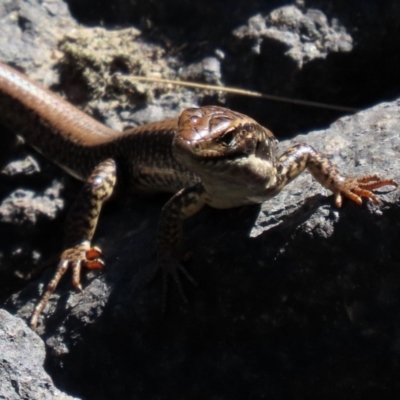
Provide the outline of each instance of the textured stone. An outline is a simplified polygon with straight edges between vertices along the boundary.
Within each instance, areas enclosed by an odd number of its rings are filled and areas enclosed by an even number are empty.
[[[172,281],[167,300],[167,316],[161,316],[161,278],[148,285],[154,266],[153,251],[162,199],[121,204],[102,217],[95,242],[105,252],[106,266],[103,274],[90,273],[81,293],[75,292],[68,281],[60,285],[50,301],[38,330],[45,337],[57,381],[67,369],[86,395],[107,399],[114,396],[152,398],[166,389],[172,398],[178,396],[209,398],[221,389],[224,398],[242,398],[242,390],[258,399],[264,393],[278,393],[278,398],[283,398],[297,388],[303,392],[321,396],[330,393],[340,394],[345,386],[363,394],[365,379],[389,391],[396,368],[400,339],[395,327],[400,318],[400,257],[397,244],[399,225],[399,191],[390,188],[379,191],[380,207],[367,202],[361,207],[345,200],[342,210],[335,209],[332,197],[305,172],[277,196],[259,207],[245,207],[229,210],[206,209],[188,221],[185,227],[183,248],[194,252],[188,268],[201,287],[195,288],[185,282],[184,288],[190,300],[188,305],[183,304]],[[400,180],[400,167],[397,155],[400,144],[397,123],[400,112],[400,101],[379,105],[356,115],[340,119],[327,130],[309,133],[281,143],[282,148],[304,141],[329,154],[343,173],[358,175],[373,173]],[[38,296],[38,280],[12,299],[6,305],[27,320]],[[389,360],[379,376],[375,376],[378,350]],[[94,373],[100,380],[109,382],[106,387],[95,387],[83,377]],[[313,384],[305,378],[302,364],[307,362],[307,376],[313,376]],[[45,284],[53,272],[48,270],[39,281]],[[113,375],[106,369],[98,365],[112,365]]]
[[[380,190],[380,207],[367,203],[360,207],[346,201],[340,211],[333,206],[331,197],[304,173],[278,196],[262,206],[227,210],[204,210],[186,223],[183,248],[194,253],[186,266],[199,283],[198,289],[184,282],[184,288],[190,302],[184,306],[171,281],[165,317],[162,313],[161,277],[147,284],[153,270],[157,223],[166,197],[122,199],[104,210],[94,242],[104,250],[106,267],[103,273],[84,273],[82,294],[73,290],[67,273],[43,314],[38,332],[46,342],[46,368],[57,385],[88,399],[132,398],[143,399],[214,398],[218,399],[267,398],[311,398],[398,397],[399,313],[399,190]],[[218,80],[244,88],[294,97],[360,107],[398,96],[398,10],[398,2],[350,2],[341,0],[312,2],[314,24],[337,18],[355,40],[352,52],[331,52],[327,58],[316,58],[300,70],[279,40],[264,40],[257,55],[252,50],[254,43],[235,37],[232,30],[244,25],[256,14],[268,15],[273,10],[264,2],[191,2],[183,1],[148,2],[104,1],[69,2],[87,8],[88,17],[102,13],[101,22],[119,17],[116,27],[133,16],[142,19],[140,44],[158,60],[166,56],[173,69],[196,67],[193,76],[202,80],[209,69]],[[382,104],[338,121],[325,131],[313,132],[281,144],[282,149],[302,140],[329,154],[343,172],[359,175],[374,172],[399,180],[399,102]],[[57,39],[76,25],[62,1],[12,1],[0,3],[0,58],[26,70],[33,77],[51,85],[59,80],[51,66],[60,59],[60,51],[55,47]],[[29,229],[21,229],[16,220],[0,226],[0,270],[19,271],[20,267],[42,257],[44,248],[53,256],[61,249],[62,217],[59,212],[55,224],[37,222]],[[336,112],[227,96],[227,105],[264,123],[278,135],[325,125],[338,118]],[[115,107],[123,121],[107,113],[110,91],[106,89],[93,114],[116,127],[132,119],[130,108],[138,112],[140,122],[172,114],[199,97],[174,87],[168,93],[152,88],[154,102],[139,110],[133,104]],[[62,199],[71,202],[79,186],[30,150],[26,154],[35,154],[46,183],[33,176],[9,178],[1,176],[2,199],[19,188],[34,188],[38,194],[51,187],[56,175],[66,183]],[[41,292],[53,273],[50,268],[19,292],[1,276],[1,299],[15,292],[5,306],[27,320]],[[1,148],[9,160],[22,159],[20,148]],[[73,84],[80,86],[79,68],[69,75]],[[172,25],[159,23],[176,12]],[[221,96],[202,97],[207,103],[215,103]],[[55,88],[66,94],[70,86],[61,84]],[[138,7],[145,7],[152,15],[137,12]],[[149,91],[142,82],[138,90]],[[312,40],[306,51],[314,51]],[[327,24],[337,32],[335,22]],[[87,93],[84,83],[79,93]]]
[[[22,399],[27,400],[73,400],[78,398],[69,396],[59,391],[54,385],[51,379],[45,371],[43,366],[45,357],[45,347],[43,342],[38,335],[28,328],[24,322],[20,319],[11,315],[4,310],[0,309],[0,399],[9,400],[18,400]]]

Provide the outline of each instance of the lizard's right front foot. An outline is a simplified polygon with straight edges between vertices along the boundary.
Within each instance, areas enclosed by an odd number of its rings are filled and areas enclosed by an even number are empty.
[[[72,283],[75,288],[79,290],[83,290],[80,283],[80,274],[82,266],[91,269],[101,269],[104,267],[104,263],[100,258],[101,254],[102,254],[100,249],[96,247],[90,247],[90,242],[86,241],[77,245],[67,249],[62,253],[57,268],[53,277],[49,283],[40,300],[33,312],[30,321],[30,325],[32,329],[36,328],[39,316],[48,302],[49,298],[56,288],[63,275],[64,275],[68,268],[71,268],[72,272]]]

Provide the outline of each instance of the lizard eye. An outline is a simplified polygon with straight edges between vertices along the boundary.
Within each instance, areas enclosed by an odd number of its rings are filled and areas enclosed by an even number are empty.
[[[220,142],[227,146],[231,145],[235,136],[235,129],[231,128],[233,129],[229,130],[223,134],[221,136],[219,139]]]

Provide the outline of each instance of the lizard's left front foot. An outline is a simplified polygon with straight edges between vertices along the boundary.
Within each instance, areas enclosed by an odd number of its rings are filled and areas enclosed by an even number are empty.
[[[195,280],[189,273],[178,258],[171,256],[166,257],[160,257],[157,262],[157,270],[161,269],[162,273],[163,290],[162,293],[163,296],[162,301],[162,306],[163,312],[165,311],[167,296],[168,280],[171,276],[176,285],[179,293],[184,303],[188,302],[187,298],[184,293],[180,277],[178,272],[181,272],[187,280],[193,284],[193,285],[198,286]]]
[[[335,203],[338,208],[341,208],[343,196],[346,197],[360,205],[362,204],[362,199],[363,197],[371,199],[375,204],[379,204],[379,200],[371,190],[386,186],[393,186],[397,187],[398,185],[393,179],[382,179],[375,175],[367,175],[359,178],[347,178],[341,177],[333,182],[329,188],[334,193]]]

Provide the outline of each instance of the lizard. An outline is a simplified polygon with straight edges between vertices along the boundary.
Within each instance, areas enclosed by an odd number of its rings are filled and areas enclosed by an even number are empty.
[[[127,194],[137,192],[147,193],[164,192],[172,193],[172,198],[163,206],[157,234],[157,269],[162,269],[164,290],[169,276],[175,281],[181,296],[185,299],[180,280],[180,273],[193,282],[194,280],[180,262],[179,255],[183,220],[197,214],[205,205],[219,209],[262,203],[273,197],[304,171],[308,170],[316,181],[333,193],[335,205],[340,209],[344,197],[360,205],[365,197],[378,205],[379,200],[372,190],[385,186],[398,186],[394,180],[381,178],[377,175],[352,177],[342,174],[326,155],[307,144],[296,144],[278,156],[278,142],[272,132],[244,114],[217,105],[184,109],[178,118],[150,123],[121,132],[103,125],[59,96],[15,69],[0,63],[0,123],[24,138],[27,143],[75,177],[85,182],[66,218],[64,248],[54,274],[33,311],[29,325],[34,329],[41,313],[65,272],[72,269],[72,285],[81,291],[80,276],[81,268],[103,268],[101,249],[91,244],[103,203],[109,199],[117,185]]]

